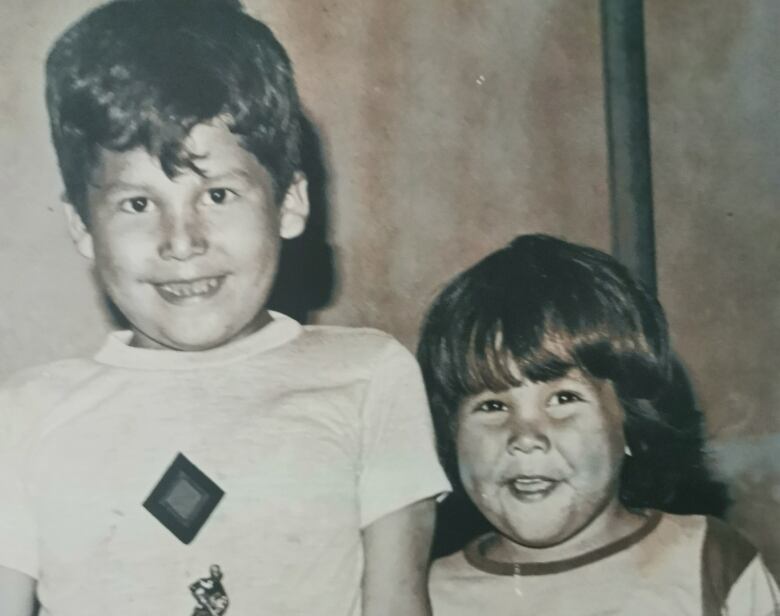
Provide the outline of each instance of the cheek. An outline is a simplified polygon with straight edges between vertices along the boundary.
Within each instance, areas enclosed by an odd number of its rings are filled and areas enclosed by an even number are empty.
[[[589,425],[581,425],[560,435],[558,442],[558,449],[570,466],[576,469],[575,477],[580,485],[585,489],[600,490],[609,486],[616,480],[620,472],[620,467],[622,459],[622,428],[608,425],[601,422],[593,422]]]
[[[459,472],[465,487],[469,488],[481,483],[491,481],[496,475],[500,467],[500,457],[503,450],[495,435],[488,434],[478,431],[466,429],[459,431],[456,440]]]
[[[252,210],[246,216],[234,218],[229,227],[214,231],[221,237],[219,243],[237,257],[252,263],[260,259],[264,261],[278,253],[281,242],[278,217],[275,212]]]
[[[104,236],[94,241],[95,261],[96,266],[102,278],[106,280],[118,279],[144,270],[149,257],[148,253],[150,243],[148,238],[139,234],[129,233],[115,240]]]

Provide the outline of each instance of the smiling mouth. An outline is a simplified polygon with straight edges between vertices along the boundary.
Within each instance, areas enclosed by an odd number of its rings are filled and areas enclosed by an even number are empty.
[[[559,485],[560,481],[548,477],[540,476],[520,476],[507,481],[507,486],[510,492],[514,497],[523,502],[536,502],[544,499]]]
[[[221,288],[226,277],[225,275],[211,277],[206,277],[189,280],[170,281],[162,283],[152,283],[155,289],[163,299],[170,303],[178,305],[201,301],[209,298],[215,295]]]

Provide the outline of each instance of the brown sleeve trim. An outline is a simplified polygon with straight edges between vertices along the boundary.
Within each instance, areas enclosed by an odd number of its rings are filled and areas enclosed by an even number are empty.
[[[720,616],[724,605],[732,587],[758,553],[755,547],[732,528],[720,520],[708,517],[706,521],[706,528],[702,547],[701,570],[702,612],[704,616]]]

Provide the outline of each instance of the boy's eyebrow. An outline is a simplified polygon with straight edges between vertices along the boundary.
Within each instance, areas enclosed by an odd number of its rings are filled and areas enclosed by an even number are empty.
[[[118,180],[119,181],[113,181],[106,184],[100,184],[92,182],[91,185],[92,186],[104,193],[132,191],[140,191],[149,192],[153,189],[145,182],[135,183]]]
[[[154,190],[148,183],[144,182],[135,183],[131,181],[115,180],[103,185],[92,182],[92,186],[104,193],[132,191],[141,191],[150,192]],[[210,175],[207,170],[202,169],[204,179],[211,181],[234,177],[238,177],[247,181],[252,181],[254,175],[241,168],[220,170],[214,175]]]
[[[210,173],[208,169],[201,168],[204,178],[210,180],[216,180],[231,177],[239,177],[250,182],[253,179],[254,175],[241,168],[232,168],[223,170],[219,170],[214,174]]]

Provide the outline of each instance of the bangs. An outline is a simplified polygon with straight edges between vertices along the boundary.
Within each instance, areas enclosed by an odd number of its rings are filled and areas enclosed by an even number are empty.
[[[570,340],[552,334],[543,328],[528,327],[523,329],[512,327],[506,319],[499,319],[490,323],[475,321],[468,336],[469,344],[464,350],[453,357],[452,373],[453,383],[460,396],[474,395],[484,391],[500,391],[521,385],[524,381],[543,382],[563,377],[569,370],[578,366],[570,347]]]
[[[613,381],[621,397],[653,398],[668,378],[668,356],[665,320],[657,302],[634,282],[617,262],[600,251],[570,245],[555,239],[537,236],[524,236],[508,247],[493,254],[456,278],[434,303],[423,326],[420,348],[420,359],[429,387],[440,399],[452,402],[485,391],[499,391],[518,386],[525,381],[540,382],[561,378],[572,368],[578,368],[591,377]]]

